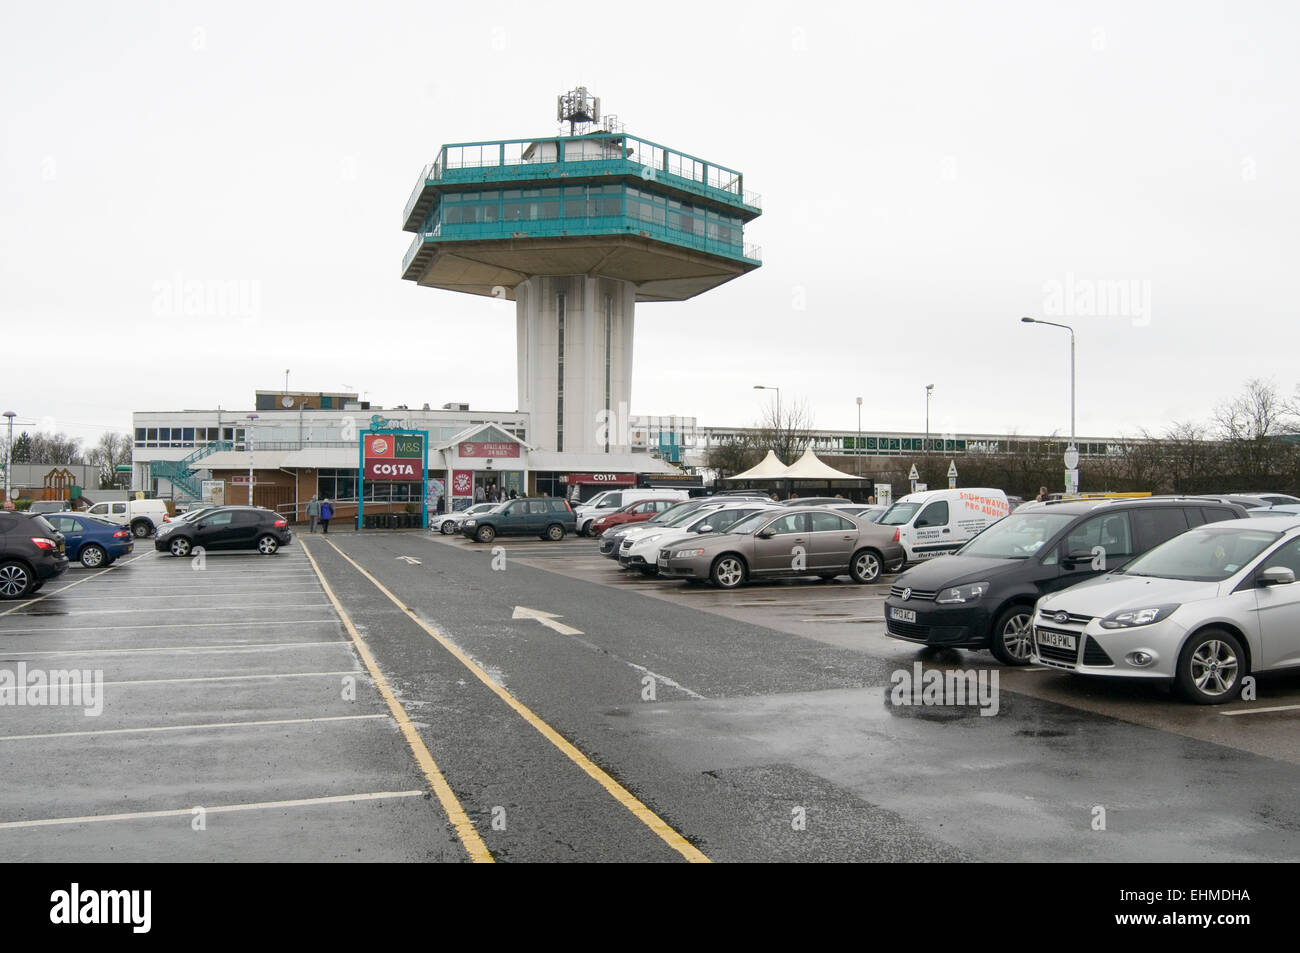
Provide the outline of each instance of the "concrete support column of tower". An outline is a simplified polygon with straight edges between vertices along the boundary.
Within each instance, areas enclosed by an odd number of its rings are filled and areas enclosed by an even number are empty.
[[[628,453],[631,446],[628,424],[636,287],[633,282],[611,278],[580,276],[534,276],[516,286],[518,378],[518,408],[530,414],[530,439],[539,449],[579,453]]]

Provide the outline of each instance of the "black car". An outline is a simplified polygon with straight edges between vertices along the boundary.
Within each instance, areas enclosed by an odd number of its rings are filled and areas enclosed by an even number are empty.
[[[1022,665],[1029,660],[1032,612],[1037,599],[1122,566],[1159,544],[1203,523],[1247,517],[1244,507],[1192,498],[1162,499],[1150,498],[1051,502],[1015,512],[990,525],[952,555],[935,558],[906,571],[894,582],[884,605],[888,636],[935,647],[989,649],[1003,664]]]
[[[155,550],[181,557],[188,556],[197,549],[212,551],[255,549],[262,554],[270,555],[291,542],[292,536],[287,520],[279,514],[261,507],[245,506],[221,506],[201,514],[194,520],[175,520],[159,526],[155,540]]]
[[[37,592],[45,582],[63,573],[70,566],[63,536],[43,516],[21,514],[14,511],[0,511],[0,599],[15,599]]]
[[[479,542],[491,542],[497,535],[534,535],[553,541],[561,540],[566,533],[576,532],[576,518],[567,500],[553,497],[521,498],[499,505],[494,509],[467,519],[461,525],[462,534]]]

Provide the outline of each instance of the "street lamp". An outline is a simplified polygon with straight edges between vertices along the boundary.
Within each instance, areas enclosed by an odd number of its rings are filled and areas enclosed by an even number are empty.
[[[861,477],[862,432],[861,423],[861,410],[863,402],[863,398],[859,396],[856,400],[858,411],[857,443],[856,447],[857,455],[857,460],[856,475]]]
[[[1075,409],[1076,405],[1075,394],[1075,332],[1071,326],[1025,316],[1020,319],[1024,323],[1035,323],[1065,329],[1070,333],[1070,442],[1067,451],[1067,468],[1074,469],[1077,464],[1077,453],[1075,424],[1076,418]],[[1069,460],[1074,460],[1074,466],[1070,466]],[[1077,485],[1073,492],[1078,492]]]
[[[930,449],[929,440],[929,421],[930,401],[934,387],[934,384],[927,384],[925,388],[926,396],[926,412],[925,439],[923,445],[923,452],[928,453]]]
[[[4,507],[8,509],[13,508],[11,497],[11,475],[13,431],[13,420],[16,415],[14,411],[7,411],[2,415],[8,418],[8,436],[6,448],[5,475],[5,482],[4,486],[5,494]]]
[[[251,507],[253,503],[254,470],[253,459],[252,422],[258,419],[259,415],[255,413],[250,413],[245,416],[249,423],[246,429],[245,439],[246,447],[249,453],[248,486],[248,503]]]
[[[783,427],[780,408],[780,388],[775,386],[767,385],[754,385],[754,389],[771,389],[776,391],[776,424],[775,429],[779,439]]]

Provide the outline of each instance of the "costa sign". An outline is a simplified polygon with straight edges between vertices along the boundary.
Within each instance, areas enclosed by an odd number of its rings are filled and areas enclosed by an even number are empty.
[[[463,458],[518,458],[520,454],[520,444],[509,442],[466,442],[458,443],[458,455]]]
[[[396,480],[416,481],[422,479],[418,460],[393,460],[371,459],[366,461],[365,476],[366,480]]]
[[[363,475],[365,480],[408,481],[419,481],[424,479],[422,464],[424,451],[423,436],[417,434],[365,434],[363,445]]]
[[[623,473],[574,473],[560,476],[561,482],[567,484],[633,485],[636,481],[636,475]]]
[[[473,495],[473,471],[469,470],[454,470],[452,478],[452,490],[453,496],[460,497],[468,497]]]

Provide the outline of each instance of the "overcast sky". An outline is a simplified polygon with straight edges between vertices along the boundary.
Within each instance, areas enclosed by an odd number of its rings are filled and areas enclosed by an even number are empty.
[[[4,128],[0,238],[1,408],[85,438],[130,426],[130,411],[250,406],[257,387],[319,390],[353,388],[385,406],[468,401],[474,409],[515,410],[514,304],[423,288],[401,280],[401,212],[422,168],[444,142],[555,135],[555,95],[583,83],[635,134],[741,170],[765,210],[744,236],[762,247],[763,268],[688,302],[639,305],[632,413],[695,415],[704,426],[752,424],[771,396],[753,384],[779,385],[783,401],[806,401],[818,427],[854,429],[861,395],[864,430],[922,429],[926,384],[933,383],[932,432],[1069,432],[1068,334],[1018,322],[1026,314],[1075,325],[1078,337],[1078,433],[1103,436],[1207,417],[1250,376],[1272,378],[1288,394],[1298,381],[1295,271],[1300,256],[1297,7],[1275,2],[1048,2],[667,4],[161,2],[6,4],[0,16],[0,104]],[[223,316],[172,292],[189,281],[241,290]]]

